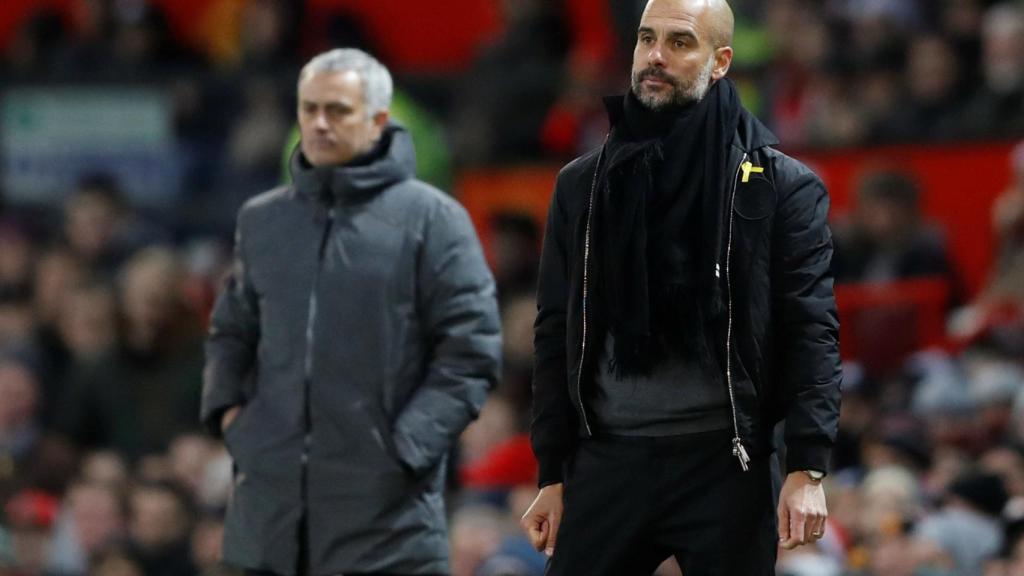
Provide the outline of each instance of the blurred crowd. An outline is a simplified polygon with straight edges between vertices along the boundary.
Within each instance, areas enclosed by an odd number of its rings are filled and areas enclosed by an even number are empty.
[[[172,95],[174,137],[184,172],[179,201],[172,210],[148,211],[109,173],[86,173],[52,205],[0,204],[0,576],[174,576],[232,574],[219,563],[222,517],[232,486],[232,463],[221,443],[202,434],[197,421],[205,321],[230,258],[233,213],[244,199],[287,178],[281,167],[293,144],[295,74],[315,46],[354,45],[373,51],[375,39],[350,21],[335,21],[320,38],[303,38],[303,4],[273,0],[226,2],[237,12],[200,47],[178,43],[161,11],[144,1],[85,0],[74,24],[45,9],[28,18],[0,54],[0,85],[159,85]],[[911,174],[889,169],[862,175],[851,214],[835,223],[835,273],[841,285],[892,285],[915,280],[934,281],[941,296],[942,346],[926,346],[912,336],[890,356],[870,355],[871,344],[907,323],[906,310],[853,310],[849,318],[861,357],[847,361],[841,430],[827,487],[832,515],[824,541],[780,557],[780,573],[792,576],[1024,576],[1024,145],[1010,159],[1015,177],[992,210],[1000,248],[987,288],[970,295],[953,263],[943,229],[921,215],[922,190]],[[738,21],[734,71],[745,102],[793,149],[885,144],[1024,137],[1024,2],[873,0],[734,0]],[[595,46],[573,18],[575,1],[511,0],[503,3],[504,31],[481,49],[472,65],[444,76],[397,73],[396,115],[412,127],[426,178],[449,189],[453,170],[526,161],[562,161],[602,140],[606,126],[599,96],[624,89],[641,0],[591,1],[612,44]],[[505,375],[480,416],[461,439],[449,476],[453,576],[540,576],[545,562],[518,533],[517,520],[535,494],[535,471],[528,440],[535,278],[542,228],[532,217],[509,211],[490,221],[488,243],[500,294],[505,336]],[[669,563],[658,574],[679,574]]]

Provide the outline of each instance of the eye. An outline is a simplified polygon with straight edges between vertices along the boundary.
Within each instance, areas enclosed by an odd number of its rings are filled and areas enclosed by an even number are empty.
[[[347,114],[350,110],[346,107],[338,104],[333,104],[326,107],[327,114],[333,118],[338,118],[342,117]]]

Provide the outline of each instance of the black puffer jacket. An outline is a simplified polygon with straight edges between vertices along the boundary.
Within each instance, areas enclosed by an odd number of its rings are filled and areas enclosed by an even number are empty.
[[[384,136],[381,155],[369,164],[321,170],[293,161],[295,184],[257,196],[242,208],[238,221],[236,268],[214,311],[208,344],[201,417],[216,433],[221,413],[229,406],[244,405],[238,417],[223,433],[237,469],[225,527],[224,559],[228,564],[285,575],[296,573],[301,517],[307,516],[310,574],[370,573],[411,574],[448,573],[448,543],[442,494],[445,456],[461,431],[478,413],[498,375],[501,342],[494,284],[466,211],[451,198],[412,177],[415,157],[407,132],[392,125]]]
[[[740,458],[771,450],[771,432],[776,422],[786,418],[787,470],[825,470],[838,425],[841,377],[838,344],[838,325],[830,266],[832,242],[827,222],[829,199],[822,181],[805,166],[771,147],[778,143],[773,134],[744,110],[728,161],[732,193],[717,263],[728,314],[711,329],[717,338],[720,355],[734,413],[734,453]],[[570,163],[560,172],[550,206],[542,254],[535,335],[534,409],[531,434],[534,452],[540,462],[540,486],[563,481],[563,466],[579,438],[593,433],[582,398],[593,381],[599,346],[586,318],[589,221],[601,150],[595,150]]]

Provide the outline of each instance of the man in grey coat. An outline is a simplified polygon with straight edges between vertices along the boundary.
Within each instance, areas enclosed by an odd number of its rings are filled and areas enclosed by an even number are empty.
[[[392,85],[388,71],[368,54],[347,48],[319,55],[305,66],[297,83],[302,144],[292,160],[293,183],[249,200],[238,215],[235,267],[213,313],[207,352],[201,418],[211,431],[222,434],[236,465],[234,491],[226,517],[224,561],[255,574],[305,575],[366,574],[447,574],[448,545],[442,496],[446,455],[460,432],[475,418],[499,373],[501,337],[493,281],[466,211],[453,199],[414,178],[414,153],[408,132],[388,119]]]

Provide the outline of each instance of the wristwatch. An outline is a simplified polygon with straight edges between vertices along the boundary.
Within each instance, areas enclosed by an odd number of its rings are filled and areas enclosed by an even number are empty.
[[[826,474],[821,471],[808,469],[803,471],[812,481],[816,483],[820,483]]]

